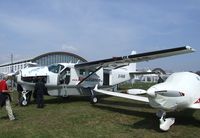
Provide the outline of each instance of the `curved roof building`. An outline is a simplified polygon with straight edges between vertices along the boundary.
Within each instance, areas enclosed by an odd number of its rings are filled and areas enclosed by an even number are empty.
[[[31,60],[32,62],[36,63],[41,66],[44,66],[56,63],[71,63],[69,62],[73,63],[82,62],[86,62],[88,61],[83,58],[75,54],[67,52],[49,52],[51,53],[46,53],[36,57]]]
[[[24,60],[11,63],[1,64],[0,67],[0,73],[9,73],[14,72],[21,69],[26,67],[31,63],[36,63],[40,66],[47,66],[56,63],[75,63],[80,62],[78,63],[84,62],[88,62],[84,58],[72,53],[68,52],[51,52],[43,54],[31,59]]]

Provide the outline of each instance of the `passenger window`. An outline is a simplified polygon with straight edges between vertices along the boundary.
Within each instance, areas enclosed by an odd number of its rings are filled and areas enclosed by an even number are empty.
[[[80,75],[86,75],[86,73],[85,69],[80,69]]]

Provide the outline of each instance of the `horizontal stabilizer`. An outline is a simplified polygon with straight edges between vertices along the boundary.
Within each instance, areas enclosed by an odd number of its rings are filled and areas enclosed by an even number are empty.
[[[123,98],[135,100],[139,101],[146,102],[148,103],[149,101],[147,97],[133,95],[116,92],[114,92],[103,90],[101,90],[97,88],[99,86],[96,85],[94,89],[95,92],[97,92],[109,95]]]

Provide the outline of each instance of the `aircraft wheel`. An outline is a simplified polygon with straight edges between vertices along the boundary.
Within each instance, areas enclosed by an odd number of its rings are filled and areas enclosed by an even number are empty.
[[[96,96],[92,96],[91,99],[91,104],[95,104],[98,103],[98,98]]]
[[[21,106],[25,106],[28,105],[28,101],[23,98],[21,98],[20,102]]]
[[[22,103],[23,106],[25,106],[29,103],[25,100],[23,100]]]

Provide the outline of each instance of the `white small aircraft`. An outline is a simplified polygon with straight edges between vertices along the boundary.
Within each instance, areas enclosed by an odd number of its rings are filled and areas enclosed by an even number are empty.
[[[179,73],[174,73],[168,77],[166,81],[162,83],[157,84],[151,87],[146,91],[147,97],[143,96],[133,95],[115,92],[112,92],[104,90],[98,89],[97,86],[94,89],[95,92],[97,92],[109,95],[125,98],[140,101],[149,103],[150,106],[154,108],[159,109],[156,115],[161,118],[160,119],[160,129],[164,131],[168,131],[171,125],[175,123],[175,118],[166,118],[166,112],[164,111],[179,111],[187,108],[194,109],[200,109],[200,77],[196,74],[189,72],[177,72]]]
[[[161,50],[143,53],[131,55],[100,60],[90,62],[80,63],[62,63],[54,64],[49,66],[37,67],[32,67],[23,69],[19,71],[14,75],[16,76],[15,81],[22,86],[23,90],[23,97],[21,101],[23,105],[27,105],[27,100],[30,98],[27,98],[29,92],[34,90],[35,81],[38,76],[43,77],[46,82],[46,86],[48,90],[48,94],[52,96],[60,96],[64,97],[72,95],[76,95],[91,96],[91,100],[93,103],[97,102],[97,97],[93,94],[93,89],[97,83],[101,87],[108,87],[112,89],[114,85],[124,82],[133,78],[135,74],[140,73],[136,71],[136,62],[139,62],[151,60],[159,58],[171,56],[181,54],[190,53],[195,50],[189,46],[181,47]]]

